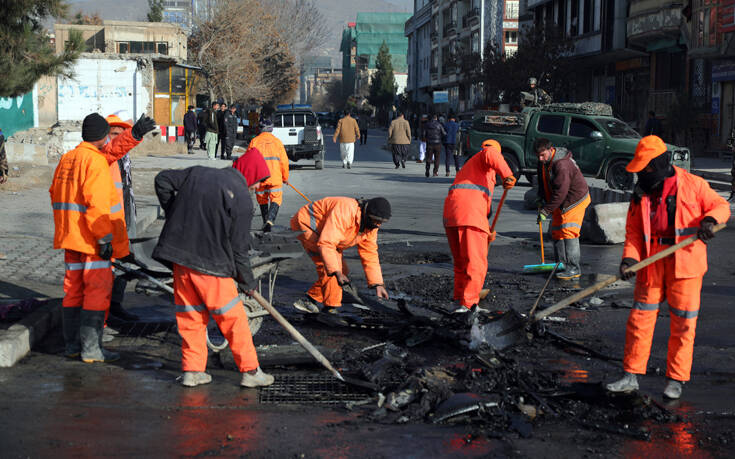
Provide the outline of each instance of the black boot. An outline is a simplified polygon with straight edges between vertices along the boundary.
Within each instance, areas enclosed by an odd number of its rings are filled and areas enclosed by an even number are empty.
[[[81,351],[80,330],[80,321],[81,307],[62,307],[62,323],[65,346],[65,350],[64,354],[66,357],[73,358],[79,357]]]
[[[565,245],[564,240],[553,240],[554,253],[555,261],[563,264],[557,268],[556,276],[558,277],[567,267],[567,258],[566,249]]]
[[[561,241],[564,243],[566,256],[566,269],[560,273],[555,274],[557,278],[566,280],[579,278],[581,275],[580,259],[581,257],[579,239],[578,237],[573,239],[566,239]]]
[[[263,224],[267,223],[268,217],[269,208],[268,204],[260,204],[261,218],[262,216]]]
[[[85,363],[102,362],[111,362],[119,359],[119,354],[105,350],[102,346],[102,337],[105,318],[105,311],[100,311],[82,310],[80,316],[80,329],[81,355],[82,359]]]
[[[278,204],[271,202],[268,211],[267,216],[267,220],[264,225],[263,232],[270,232],[273,225],[277,216],[280,207]]]

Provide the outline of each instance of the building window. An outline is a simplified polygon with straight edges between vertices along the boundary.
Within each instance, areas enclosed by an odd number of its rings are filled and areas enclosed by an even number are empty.
[[[505,6],[505,19],[514,20],[518,20],[518,14],[519,6],[517,1],[506,1]]]
[[[124,54],[129,53],[129,43],[125,42],[118,42],[117,45],[118,47],[117,52],[121,54]]]
[[[158,55],[159,54],[167,55],[168,53],[168,44],[164,42],[162,43],[157,43],[156,46]]]
[[[594,20],[594,11],[593,4],[594,4],[593,0],[584,0],[584,13],[583,11],[584,16],[583,33],[588,33],[592,31],[593,24]]]
[[[134,41],[122,42],[117,42],[117,52],[123,54],[129,53],[138,54],[154,54],[152,53],[168,54],[168,44],[164,42],[158,42],[160,43],[152,42]]]
[[[573,37],[578,35],[579,27],[579,0],[570,0],[570,22],[569,35]]]
[[[517,44],[518,36],[518,32],[516,31],[505,31],[505,43],[508,44]]]
[[[471,40],[471,49],[472,53],[480,53],[479,33],[480,32],[476,31],[472,33]]]

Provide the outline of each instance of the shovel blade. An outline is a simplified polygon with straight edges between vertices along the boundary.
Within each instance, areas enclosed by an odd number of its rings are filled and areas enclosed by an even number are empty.
[[[471,332],[470,349],[475,350],[489,347],[494,350],[501,350],[527,342],[527,338],[525,328],[526,321],[522,316],[512,309],[497,318],[484,324],[476,323],[472,326]]]

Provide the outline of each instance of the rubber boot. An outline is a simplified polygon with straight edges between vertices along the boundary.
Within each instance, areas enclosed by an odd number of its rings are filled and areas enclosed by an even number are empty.
[[[268,204],[260,204],[261,218],[262,216],[262,218],[264,226],[268,219],[269,208]]]
[[[81,352],[80,329],[80,319],[81,307],[63,307],[62,311],[63,333],[65,345],[65,349],[64,356],[71,358],[78,358]]]
[[[639,387],[636,375],[631,373],[625,372],[624,376],[621,379],[606,385],[607,390],[614,393],[626,393],[638,390]]]
[[[556,276],[563,272],[568,266],[567,259],[566,249],[565,245],[564,240],[553,240],[553,244],[555,261],[563,264],[557,269]]]
[[[111,362],[119,359],[119,354],[105,350],[102,346],[102,341],[103,327],[105,319],[105,311],[92,311],[82,309],[80,316],[80,327],[81,355],[82,359],[85,363],[102,362]]]
[[[252,372],[243,372],[240,385],[244,387],[254,388],[255,387],[267,386],[271,385],[274,381],[274,377],[262,371],[260,367]]]
[[[562,240],[563,241],[566,253],[565,270],[556,274],[556,278],[567,280],[579,278],[581,274],[580,260],[581,256],[580,249],[579,238],[570,239]]]

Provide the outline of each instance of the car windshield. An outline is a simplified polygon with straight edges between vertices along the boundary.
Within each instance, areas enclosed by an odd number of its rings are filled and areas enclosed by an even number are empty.
[[[630,138],[637,139],[641,137],[637,132],[624,122],[613,118],[597,118],[596,120],[607,132],[612,138]]]

